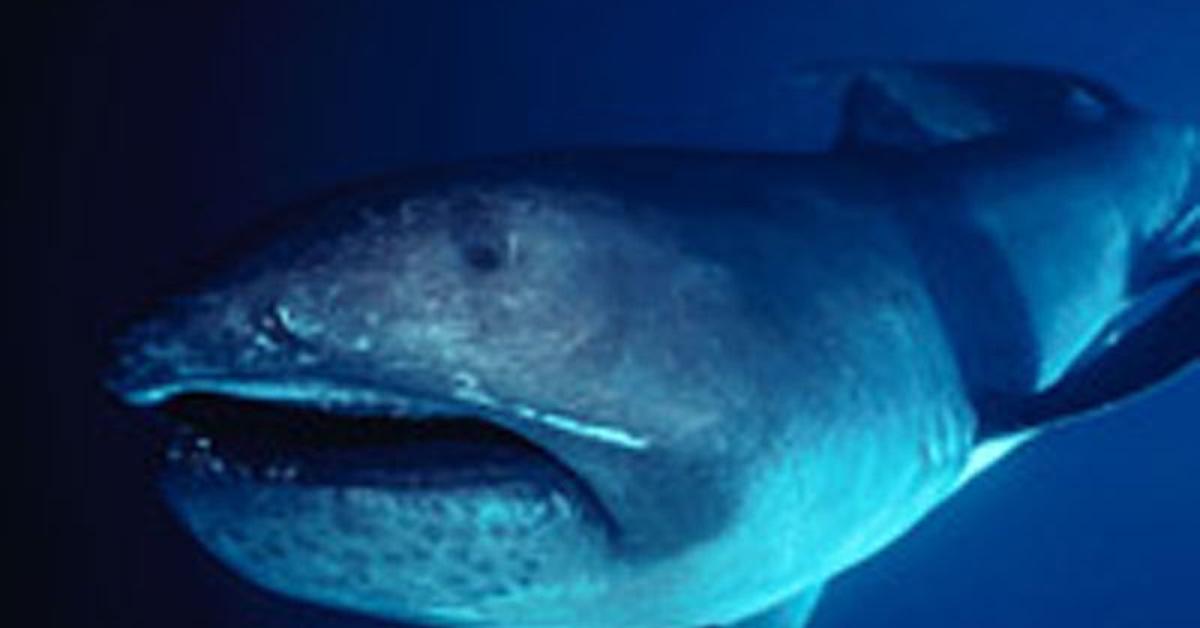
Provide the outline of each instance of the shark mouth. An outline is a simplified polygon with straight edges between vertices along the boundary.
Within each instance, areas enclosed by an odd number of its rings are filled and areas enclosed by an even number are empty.
[[[262,481],[284,481],[299,484],[373,486],[394,486],[398,488],[431,488],[489,484],[515,480],[560,484],[565,476],[574,479],[570,471],[548,452],[515,433],[468,412],[415,416],[398,416],[359,411],[323,409],[294,402],[250,400],[210,393],[192,393],[173,397],[154,409],[176,428],[166,447],[167,465],[205,478]]]
[[[580,504],[597,514],[604,513],[597,498],[583,480],[552,453],[502,424],[503,420],[470,406],[445,403],[396,406],[317,403],[299,398],[270,399],[207,391],[176,391],[150,404],[143,404],[166,429],[164,471],[206,482],[284,483],[294,486],[367,486],[414,491],[481,489],[502,485],[529,487],[577,498]]]

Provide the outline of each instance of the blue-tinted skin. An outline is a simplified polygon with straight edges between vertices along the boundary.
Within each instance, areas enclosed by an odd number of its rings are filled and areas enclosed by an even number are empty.
[[[894,540],[978,469],[979,397],[1030,395],[1055,382],[1129,304],[1133,270],[1198,253],[1194,226],[1184,229],[1197,148],[1193,129],[1124,114],[1070,128],[1000,136],[917,153],[848,152],[820,156],[750,155],[640,150],[573,153],[444,168],[336,194],[315,206],[310,223],[129,333],[114,387],[132,403],[150,405],[194,391],[312,405],[344,413],[477,414],[531,440],[567,467],[581,482],[542,469],[493,477],[484,472],[448,481],[352,485],[291,483],[289,472],[238,479],[231,469],[170,474],[163,480],[170,502],[206,546],[248,579],[294,597],[405,621],[488,626],[692,626],[734,623],[813,588]]]

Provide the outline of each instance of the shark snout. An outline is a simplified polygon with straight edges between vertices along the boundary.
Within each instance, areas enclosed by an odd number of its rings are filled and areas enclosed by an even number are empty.
[[[181,390],[207,381],[214,382],[252,376],[260,379],[284,374],[284,363],[291,362],[299,367],[304,352],[285,333],[270,333],[273,327],[266,317],[256,321],[243,308],[215,298],[191,298],[175,301],[169,306],[131,326],[113,342],[114,359],[105,373],[105,385],[127,402],[136,405],[151,405],[163,401]]]
[[[277,395],[287,399],[349,393],[313,392],[313,387],[348,389],[380,388],[381,372],[387,371],[384,379],[414,386],[420,377],[401,356],[379,354],[379,332],[361,323],[352,327],[336,314],[353,309],[312,298],[312,282],[297,281],[295,277],[268,275],[245,283],[206,289],[171,300],[158,311],[127,328],[112,345],[115,356],[105,375],[106,387],[132,405],[152,405],[187,391],[238,393],[254,397]]]

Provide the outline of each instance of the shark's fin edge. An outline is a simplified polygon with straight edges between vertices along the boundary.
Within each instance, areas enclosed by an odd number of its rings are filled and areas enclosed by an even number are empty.
[[[803,628],[811,618],[819,601],[823,587],[819,585],[806,589],[802,592],[767,610],[733,624],[729,624],[724,628]]]
[[[848,74],[842,102],[842,118],[835,149],[844,151],[883,150],[920,151],[1017,132],[1099,122],[1131,109],[1110,87],[1069,73],[1046,69],[996,64],[919,63],[866,66]]]
[[[993,399],[981,404],[981,441],[1052,424],[1083,414],[1107,408],[1116,403],[1137,395],[1181,373],[1200,360],[1200,280],[1193,280],[1177,291],[1145,318],[1126,329],[1105,334],[1104,345],[1094,356],[1073,368],[1058,382],[1041,393],[1022,399]]]

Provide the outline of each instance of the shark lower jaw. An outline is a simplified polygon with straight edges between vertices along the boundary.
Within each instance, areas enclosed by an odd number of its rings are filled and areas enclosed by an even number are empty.
[[[587,484],[554,455],[502,425],[503,419],[464,405],[428,402],[361,406],[288,398],[248,397],[181,386],[145,405],[168,429],[161,483],[168,504],[202,545],[246,579],[290,597],[387,618],[432,623],[491,623],[493,618],[534,603],[547,591],[568,592],[588,600],[599,586],[593,578],[611,558],[614,530],[612,519]]]

